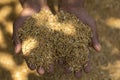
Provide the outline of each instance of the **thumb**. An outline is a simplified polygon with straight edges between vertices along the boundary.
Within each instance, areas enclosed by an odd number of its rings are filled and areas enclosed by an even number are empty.
[[[21,52],[22,48],[22,46],[21,41],[17,35],[17,33],[15,32],[13,32],[13,36],[12,36],[14,48],[14,52],[15,54],[19,54]]]
[[[101,46],[98,40],[99,39],[93,38],[92,41],[93,48],[97,51],[100,51],[101,50]]]
[[[101,46],[98,42],[97,44],[93,44],[93,46],[96,51],[100,51],[101,50]]]
[[[20,42],[16,44],[15,45],[14,50],[15,54],[19,54],[21,51],[22,47]]]

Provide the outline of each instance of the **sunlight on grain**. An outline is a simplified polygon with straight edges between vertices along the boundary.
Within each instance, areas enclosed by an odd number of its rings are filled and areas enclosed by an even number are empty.
[[[69,27],[64,27],[63,32],[68,35],[75,35],[76,29],[75,31],[75,27],[68,24]]]
[[[23,41],[22,46],[22,50],[25,55],[28,53],[30,53],[31,50],[35,48],[35,46],[39,45],[38,44],[37,40],[36,40],[33,38],[28,38],[27,40]]]
[[[64,34],[73,36],[73,34],[74,36],[76,32],[75,27],[70,24],[65,24],[65,27],[59,27],[60,25],[60,23],[58,27],[48,27],[51,28],[53,30],[58,31],[62,31]],[[51,22],[50,24],[52,24]]]

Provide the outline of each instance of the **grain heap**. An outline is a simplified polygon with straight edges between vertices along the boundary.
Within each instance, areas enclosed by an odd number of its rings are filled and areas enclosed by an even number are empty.
[[[54,64],[54,62],[59,60],[62,58],[64,58],[66,65],[70,66],[70,68],[72,71],[76,71],[80,70],[83,65],[88,61],[89,49],[88,49],[91,38],[91,32],[90,28],[81,22],[74,16],[68,13],[66,13],[62,11],[56,15],[54,16],[50,11],[46,10],[41,10],[38,14],[34,14],[33,16],[28,18],[23,25],[19,30],[19,36],[22,41],[22,50],[24,55],[28,57],[28,63],[37,65],[35,66],[38,67],[43,66],[46,70],[50,64]]]

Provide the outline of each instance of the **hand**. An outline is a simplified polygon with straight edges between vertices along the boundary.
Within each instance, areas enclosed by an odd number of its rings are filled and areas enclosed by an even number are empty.
[[[19,29],[26,19],[27,18],[31,16],[32,14],[37,13],[32,11],[29,9],[23,9],[23,10],[20,15],[15,21],[13,25],[13,36],[14,50],[15,54],[19,54],[20,53],[22,48],[21,41],[19,38],[17,33],[18,29]],[[34,64],[30,65],[32,64],[28,64],[27,57],[24,57],[25,60],[29,69],[33,70],[36,69],[36,71],[40,74],[44,74],[44,72],[45,72],[43,68],[36,68]]]
[[[93,48],[97,51],[100,51],[101,50],[101,46],[98,39],[98,35],[96,27],[97,26],[95,20],[88,14],[84,8],[80,8],[78,12],[75,13],[78,18],[84,23],[88,25],[91,29],[93,34],[92,41]]]
[[[96,22],[95,21],[88,13],[84,8],[84,4],[85,0],[58,0],[59,4],[59,8],[64,11],[67,12],[68,12],[75,15],[76,16],[85,24],[87,24],[91,29],[93,33],[92,42],[93,47],[96,51],[100,51],[101,50],[101,46],[98,40],[98,36],[96,28]]]
[[[101,46],[98,40],[98,34],[97,35],[96,24],[94,20],[92,17],[88,15],[88,13],[85,10],[84,8],[78,8],[76,9],[76,8],[71,8],[70,10],[67,10],[67,12],[71,13],[77,16],[84,24],[87,24],[91,29],[93,34],[93,37],[92,37],[92,42],[91,42],[94,49],[97,51],[100,51],[101,50]],[[91,68],[90,68],[90,61],[88,61],[88,63],[86,63],[87,66],[84,67],[84,70],[86,73],[90,72]],[[75,75],[78,78],[81,77],[81,71],[76,72]],[[69,73],[70,71],[68,71]],[[69,69],[68,70],[69,70]]]
[[[39,12],[41,8],[42,7],[40,6],[39,6],[39,2],[36,2],[38,3],[37,6],[35,1],[35,3],[32,2],[28,0],[24,1],[26,0],[20,0],[21,4],[23,8],[22,13],[21,11],[20,15],[15,21],[13,25],[13,36],[14,50],[15,54],[19,54],[21,52],[22,46],[21,41],[18,36],[18,32],[17,34],[19,28],[20,28],[26,19],[35,13]],[[35,68],[37,72],[41,75],[45,73],[45,71],[43,67],[35,67],[35,65],[34,64],[30,65],[32,64],[28,64],[28,62],[27,57],[24,57],[25,60],[28,67],[29,68],[32,70],[35,70]],[[53,66],[54,65],[50,65],[49,68],[50,68],[49,71],[50,72],[52,73],[54,71]],[[44,6],[42,8],[49,9],[46,5],[42,5]]]
[[[81,22],[82,21],[85,25],[86,23],[91,29],[93,34],[92,41],[93,48],[97,51],[100,51],[101,50],[101,46],[98,40],[98,36],[96,28],[96,23],[94,19],[90,16],[89,15],[84,8],[79,8],[73,7],[69,8],[71,7],[67,8],[62,8],[62,10],[70,13],[73,14],[79,18]]]
[[[21,43],[21,42],[18,36],[18,32],[17,34],[19,28],[20,28],[26,19],[27,18],[31,16],[32,14],[37,13],[35,11],[28,8],[27,9],[23,9],[23,10],[17,19],[14,21],[13,26],[13,36],[14,50],[15,54],[19,54],[21,50],[21,46],[22,48]]]
[[[68,1],[70,0],[64,0],[66,1],[62,0],[58,0],[61,1],[60,5],[60,9],[66,12],[68,12],[75,15],[76,16],[85,24],[87,24],[91,29],[93,33],[92,42],[93,47],[96,51],[100,51],[101,50],[101,46],[98,40],[98,36],[96,28],[96,23],[92,17],[90,16],[89,15],[85,9],[84,10],[84,6],[83,3],[84,5],[84,0],[74,0],[71,2]],[[90,72],[91,68],[90,70],[90,61],[88,61],[84,67],[83,66],[83,70],[87,73]],[[82,77],[81,76],[81,71],[77,71],[79,72],[75,72],[75,76],[78,78]],[[71,72],[68,66],[66,69],[66,72],[69,72],[67,73]],[[78,4],[80,5],[75,5]]]

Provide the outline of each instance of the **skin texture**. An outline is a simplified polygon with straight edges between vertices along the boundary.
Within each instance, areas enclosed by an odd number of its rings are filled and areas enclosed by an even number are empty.
[[[96,51],[100,51],[101,48],[99,43],[98,38],[96,27],[96,24],[94,20],[87,12],[84,8],[84,0],[58,0],[59,5],[59,9],[60,9],[67,12],[71,13],[75,15],[84,23],[90,26],[93,33],[92,43],[93,47]],[[23,8],[23,9],[18,18],[14,21],[13,28],[13,42],[15,47],[14,48],[15,54],[19,54],[21,50],[21,42],[19,38],[19,37],[16,36],[18,35],[17,32],[18,30],[26,19],[27,18],[34,14],[35,13],[39,12],[41,9],[42,8],[49,9],[49,7],[47,5],[47,1],[45,0],[19,0]],[[35,68],[33,63],[33,65],[29,65],[27,62],[27,58],[25,58],[27,64],[30,69],[32,70],[36,69],[37,72],[41,75],[43,75],[45,72],[44,68],[40,67]],[[87,66],[84,67],[84,70],[86,73],[90,72],[90,62],[86,63]],[[75,72],[75,76],[79,78],[80,76],[81,78],[81,71],[77,71],[79,72]],[[50,65],[50,70],[48,72],[52,73],[54,71],[53,66],[54,65]],[[69,69],[65,69],[69,71],[67,72],[70,72]]]

